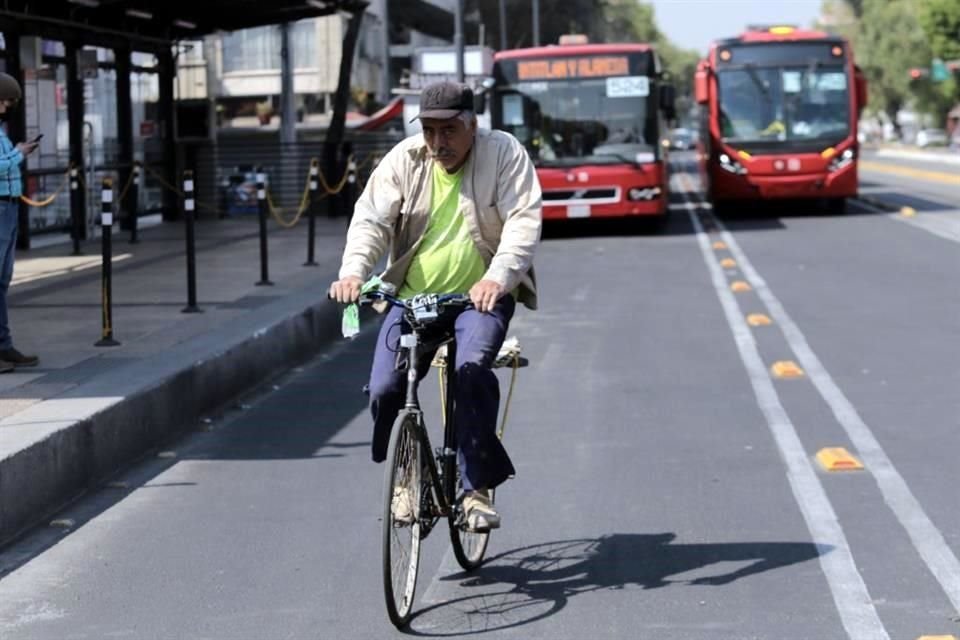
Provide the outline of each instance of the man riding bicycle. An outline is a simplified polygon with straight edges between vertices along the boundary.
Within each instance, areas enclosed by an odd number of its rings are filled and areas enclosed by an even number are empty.
[[[532,310],[537,306],[532,260],[541,233],[541,192],[534,168],[522,144],[507,132],[478,130],[472,89],[458,83],[442,82],[427,86],[421,94],[419,118],[424,132],[400,142],[379,162],[356,204],[337,281],[330,288],[330,296],[342,304],[358,301],[362,285],[389,248],[389,264],[380,279],[396,287],[399,298],[408,298],[421,293],[468,293],[474,305],[449,320],[457,343],[455,416],[460,446],[458,456],[464,491],[463,509],[470,529],[485,530],[499,527],[500,520],[488,493],[515,473],[513,465],[495,431],[500,399],[499,382],[491,367],[507,333],[517,300]],[[385,460],[391,428],[404,403],[405,375],[395,364],[400,335],[407,332],[400,308],[392,308],[386,315],[376,344],[370,380],[370,408],[374,423],[372,457],[377,463]],[[418,375],[425,376],[431,359],[427,356]]]

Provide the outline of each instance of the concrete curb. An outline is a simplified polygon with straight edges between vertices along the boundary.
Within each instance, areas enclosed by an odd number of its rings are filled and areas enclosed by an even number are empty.
[[[106,477],[198,423],[201,418],[282,371],[307,360],[339,337],[340,307],[323,299],[323,293],[302,291],[265,306],[215,330],[188,340],[164,353],[121,366],[56,398],[43,401],[0,421],[0,544],[8,542],[103,481]]]

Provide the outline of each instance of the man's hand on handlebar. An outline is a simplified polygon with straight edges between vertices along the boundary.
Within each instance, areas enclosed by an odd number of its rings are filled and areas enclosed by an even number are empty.
[[[363,280],[357,277],[352,276],[348,276],[332,283],[328,293],[329,298],[341,304],[348,304],[356,302],[359,298]]]
[[[480,280],[470,289],[469,294],[472,301],[476,309],[482,313],[492,311],[497,301],[507,293],[504,287],[492,280]]]

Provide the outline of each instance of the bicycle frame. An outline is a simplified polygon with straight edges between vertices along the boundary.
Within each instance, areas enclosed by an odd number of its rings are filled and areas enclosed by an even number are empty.
[[[451,363],[456,361],[456,343],[452,338],[445,342],[447,349],[447,364],[444,368],[444,428],[443,447],[432,456],[427,454],[427,468],[437,505],[438,512],[430,517],[445,517],[450,514],[455,494],[453,466],[456,462],[456,437],[454,419],[454,397],[455,371]],[[417,347],[420,343],[421,337],[417,326],[412,326],[412,333],[401,335],[400,346],[406,352],[407,372],[406,398],[404,411],[415,414],[419,428],[416,438],[422,438],[423,449],[430,453],[432,449],[419,401],[418,392],[419,383],[418,376],[420,360]],[[438,459],[442,465],[442,470],[437,464]]]

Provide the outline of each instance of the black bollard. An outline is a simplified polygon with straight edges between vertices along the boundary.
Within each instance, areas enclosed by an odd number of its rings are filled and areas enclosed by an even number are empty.
[[[315,210],[318,200],[317,201],[319,166],[319,159],[313,158],[310,165],[310,177],[309,182],[310,198],[308,208],[308,241],[307,260],[303,266],[319,266],[315,259],[315,248],[316,214]]]
[[[128,208],[130,218],[129,222],[130,226],[130,237],[129,242],[132,244],[138,243],[138,220],[139,198],[139,192],[141,177],[141,171],[139,163],[135,162],[132,169],[133,173],[133,180],[130,193],[127,195],[128,203],[133,203]]]
[[[347,172],[347,182],[345,186],[345,196],[347,211],[347,223],[348,227],[352,219],[355,205],[358,195],[357,191],[358,185],[357,164],[352,156],[348,159]]]
[[[101,201],[102,205],[101,222],[102,256],[101,298],[102,308],[102,337],[94,346],[116,346],[121,344],[113,338],[112,311],[112,236],[113,214],[113,183],[111,179],[107,178],[102,181],[102,194]]]
[[[197,305],[196,266],[195,253],[195,207],[193,171],[186,169],[183,173],[182,188],[184,194],[183,199],[183,214],[185,222],[186,236],[187,281],[188,293],[188,304],[181,312],[188,313],[198,313],[202,311]]]
[[[80,243],[82,234],[78,222],[78,217],[77,213],[82,205],[83,194],[80,190],[79,179],[79,170],[75,167],[70,167],[70,174],[71,204],[71,221],[70,232],[73,245],[73,255],[81,255]]]
[[[261,280],[255,284],[258,286],[271,286],[274,284],[269,280],[268,269],[267,223],[268,206],[266,195],[266,182],[267,178],[262,167],[257,167],[257,188],[259,223]]]

